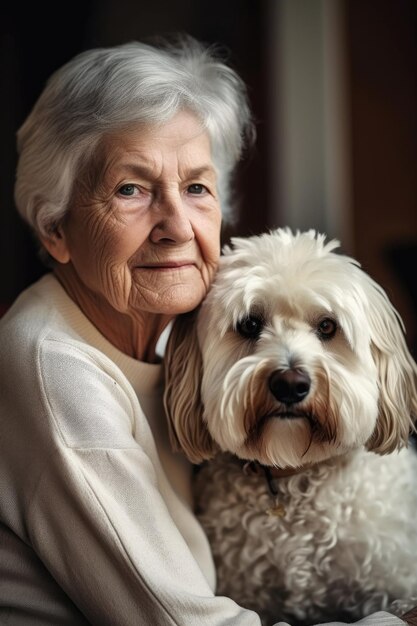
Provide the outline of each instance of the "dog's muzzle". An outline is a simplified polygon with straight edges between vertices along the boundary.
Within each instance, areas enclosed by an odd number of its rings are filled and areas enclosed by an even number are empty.
[[[311,384],[311,380],[308,374],[304,370],[297,368],[292,368],[284,371],[278,370],[273,372],[270,377],[268,383],[270,391],[278,401],[286,405],[293,405],[298,403],[306,398],[310,390]]]

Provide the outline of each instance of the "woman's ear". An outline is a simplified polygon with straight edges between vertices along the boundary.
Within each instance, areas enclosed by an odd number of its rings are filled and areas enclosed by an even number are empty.
[[[184,452],[192,463],[200,463],[205,460],[213,457],[216,451],[216,446],[209,433],[203,418],[204,407],[201,400],[200,389],[202,373],[202,361],[196,329],[198,311],[194,311],[176,318],[168,341],[164,359],[165,367],[165,384],[164,403],[170,431],[171,442],[175,450]]]
[[[70,256],[64,231],[61,226],[52,227],[48,235],[43,235],[40,237],[42,244],[49,254],[57,261],[62,264],[67,264],[70,260]]]

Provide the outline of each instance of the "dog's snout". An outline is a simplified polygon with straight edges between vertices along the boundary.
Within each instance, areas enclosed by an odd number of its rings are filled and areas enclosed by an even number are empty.
[[[294,404],[303,400],[309,393],[311,382],[309,375],[302,369],[293,368],[283,371],[276,371],[272,373],[269,379],[269,389],[277,400],[287,405]]]

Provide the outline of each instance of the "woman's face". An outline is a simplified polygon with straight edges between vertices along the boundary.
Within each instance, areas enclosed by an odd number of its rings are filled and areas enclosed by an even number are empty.
[[[195,117],[188,112],[180,112],[164,125],[152,127],[139,127],[121,134],[107,137],[103,142],[94,174],[75,191],[73,204],[62,227],[62,241],[66,254],[58,260],[72,263],[77,278],[89,292],[102,297],[117,311],[130,314],[140,311],[173,315],[191,310],[199,304],[207,292],[217,266],[219,256],[221,213],[217,192],[216,174],[212,160],[209,137]]]

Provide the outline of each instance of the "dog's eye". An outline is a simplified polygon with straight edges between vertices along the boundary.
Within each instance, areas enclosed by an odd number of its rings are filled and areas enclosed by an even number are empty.
[[[336,333],[337,329],[337,324],[335,320],[331,318],[323,318],[319,323],[317,327],[317,333],[320,338],[324,340],[328,340],[334,337]]]
[[[237,323],[236,329],[239,334],[243,337],[249,339],[258,339],[264,325],[264,321],[260,317],[256,316],[249,316],[244,318]]]

